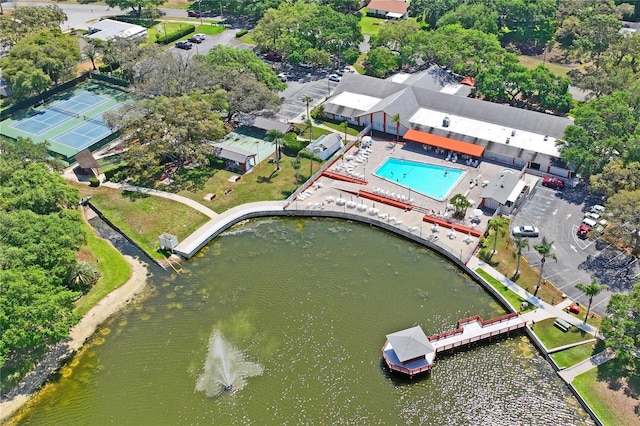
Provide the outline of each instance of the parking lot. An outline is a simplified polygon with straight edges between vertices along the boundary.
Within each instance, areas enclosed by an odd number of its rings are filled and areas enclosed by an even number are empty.
[[[515,217],[512,226],[533,225],[540,229],[540,238],[529,238],[530,248],[523,254],[532,267],[540,268],[540,256],[533,247],[540,242],[543,236],[553,243],[553,252],[557,257],[557,262],[549,258],[545,264],[543,277],[552,283],[570,298],[584,305],[588,305],[588,298],[574,286],[578,283],[589,284],[594,277],[601,283],[610,287],[594,297],[592,310],[603,315],[612,292],[627,293],[640,276],[637,259],[611,247],[596,237],[588,239],[581,239],[575,234],[589,205],[597,204],[597,200],[590,199],[583,185],[574,188],[570,187],[560,190],[544,187],[538,183]]]

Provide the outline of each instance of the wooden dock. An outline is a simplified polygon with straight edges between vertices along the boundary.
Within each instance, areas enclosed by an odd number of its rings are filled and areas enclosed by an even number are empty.
[[[390,370],[400,372],[410,376],[431,370],[438,353],[465,346],[469,347],[473,343],[496,338],[526,327],[527,321],[518,313],[511,313],[485,321],[478,315],[458,320],[456,328],[445,332],[429,336],[416,332],[416,327],[388,335],[382,350],[383,357]],[[397,349],[393,347],[392,341],[396,342]],[[412,355],[404,355],[408,353]]]

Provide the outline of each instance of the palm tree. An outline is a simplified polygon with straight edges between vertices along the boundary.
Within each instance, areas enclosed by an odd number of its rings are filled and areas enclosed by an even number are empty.
[[[593,278],[591,283],[588,286],[582,283],[578,283],[575,287],[584,293],[589,299],[588,306],[584,322],[586,324],[592,303],[594,297],[600,293],[603,290],[609,286],[605,285],[600,285],[597,278]]]
[[[280,154],[279,143],[284,135],[283,133],[276,129],[272,129],[267,131],[265,136],[266,140],[271,141],[275,143],[276,153],[275,159],[276,165],[276,170],[280,170],[279,164],[280,158]]]
[[[296,158],[290,161],[290,162],[292,166],[296,172],[296,187],[297,187],[300,180],[299,175],[299,171],[301,167],[301,161],[299,156],[296,157]]]
[[[554,243],[553,241],[549,242],[545,237],[543,237],[541,243],[534,246],[534,249],[542,256],[539,276],[533,296],[536,297],[537,293],[539,290],[543,272],[544,265],[547,257],[550,257],[557,261],[556,255],[551,251]]]
[[[400,115],[399,113],[392,115],[391,120],[392,122],[396,123],[396,142],[398,142],[399,138],[400,119]]]
[[[311,102],[313,102],[313,98],[307,95],[301,99],[306,105],[306,119],[309,120],[310,120],[310,114],[309,107]]]
[[[97,282],[101,276],[101,273],[95,268],[87,262],[78,262],[71,272],[69,280],[70,288],[85,291]]]
[[[488,221],[488,230],[494,230],[494,242],[492,251],[491,256],[496,252],[498,237],[506,235],[504,229],[507,224],[508,226],[509,220],[501,216],[497,216]]]
[[[510,239],[510,243],[513,244],[515,250],[514,254],[517,260],[516,270],[514,274],[514,278],[518,276],[519,272],[520,262],[521,262],[522,254],[523,249],[529,249],[529,243],[528,239],[519,235]]]

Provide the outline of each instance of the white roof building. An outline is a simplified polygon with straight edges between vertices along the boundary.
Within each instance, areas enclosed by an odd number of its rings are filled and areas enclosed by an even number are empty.
[[[122,38],[126,39],[128,38],[147,37],[147,29],[139,25],[131,24],[109,19],[105,19],[91,25],[88,29],[88,33],[87,37],[90,39],[99,39],[105,41],[111,40],[115,38]]]

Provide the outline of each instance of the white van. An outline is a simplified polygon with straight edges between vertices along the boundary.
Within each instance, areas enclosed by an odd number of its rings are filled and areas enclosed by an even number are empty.
[[[588,217],[585,217],[582,222],[582,225],[584,225],[592,229],[593,229],[598,225],[596,221]]]

